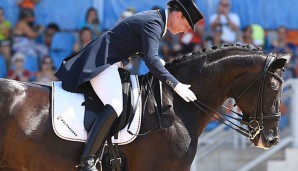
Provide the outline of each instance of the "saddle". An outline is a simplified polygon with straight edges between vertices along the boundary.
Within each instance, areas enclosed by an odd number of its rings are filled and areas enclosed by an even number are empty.
[[[119,150],[118,144],[113,144],[111,141],[111,137],[117,137],[119,131],[126,127],[126,125],[131,123],[133,119],[135,114],[133,106],[133,99],[130,75],[130,72],[124,69],[120,68],[118,69],[122,84],[123,100],[123,112],[116,121],[109,134],[107,138],[107,143],[106,147],[103,152],[99,158],[103,169],[111,171],[123,171],[126,167],[126,158],[124,154]],[[100,113],[104,106],[103,104],[94,91],[89,81],[80,87],[81,92],[84,94],[85,102],[81,105],[85,106],[84,123],[85,128],[88,133],[90,131],[97,117]],[[143,92],[145,96],[145,99],[149,97],[153,98],[155,109],[157,111],[161,111],[162,106],[161,92],[159,84],[159,80],[151,74],[144,76],[142,80]]]
[[[123,110],[120,116],[119,116],[110,132],[109,136],[112,136],[119,132],[122,129],[128,124],[131,122],[134,116],[133,107],[132,92],[130,76],[130,72],[129,71],[119,67],[118,71],[121,79],[123,96]],[[84,123],[85,128],[88,133],[91,129],[98,115],[102,110],[104,106],[102,102],[98,97],[92,87],[90,83],[91,82],[86,83],[80,87],[80,89],[84,95],[85,99],[85,102],[81,106],[85,106]]]

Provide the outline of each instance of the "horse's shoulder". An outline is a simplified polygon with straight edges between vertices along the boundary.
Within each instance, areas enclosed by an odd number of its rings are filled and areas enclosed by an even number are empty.
[[[14,80],[8,79],[1,79],[0,77],[0,92],[12,95],[16,95],[24,93],[28,91],[41,92],[39,91],[49,93],[51,90],[51,86],[38,84],[30,83],[26,82],[22,82]]]
[[[27,89],[27,86],[22,82],[17,81],[8,79],[0,79],[0,86],[2,91],[9,93],[17,93],[23,91]]]

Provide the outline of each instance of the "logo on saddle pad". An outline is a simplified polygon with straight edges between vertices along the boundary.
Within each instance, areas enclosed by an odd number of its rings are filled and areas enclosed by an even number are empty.
[[[81,142],[87,142],[88,134],[84,126],[84,118],[85,106],[81,106],[85,100],[83,94],[78,93],[74,93],[63,90],[61,82],[52,82],[52,123],[54,131],[57,136],[65,140]],[[142,100],[137,100],[140,93],[140,88],[138,82],[138,77],[134,75],[131,75],[131,80],[133,99],[134,108],[135,114],[132,121],[128,131],[128,125],[118,133],[118,139],[112,138],[112,142],[120,145],[124,145],[129,143],[133,141],[136,137],[139,132],[141,126],[141,122]]]
[[[56,119],[59,120],[68,128],[70,132],[74,134],[76,137],[77,135],[74,130],[70,127],[62,117],[63,116],[60,116]]]

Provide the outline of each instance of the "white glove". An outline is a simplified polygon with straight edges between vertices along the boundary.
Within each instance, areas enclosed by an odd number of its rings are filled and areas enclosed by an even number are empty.
[[[192,85],[181,84],[183,83],[178,83],[174,89],[175,92],[180,96],[187,102],[194,101],[197,99],[194,93],[189,89],[191,86]]]

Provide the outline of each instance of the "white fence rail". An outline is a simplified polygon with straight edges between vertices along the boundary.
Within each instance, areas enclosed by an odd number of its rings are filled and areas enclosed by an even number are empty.
[[[267,151],[266,151],[259,156],[253,160],[249,162],[244,166],[237,171],[248,171],[253,168],[258,164],[262,162],[271,156],[275,153],[287,146],[292,142],[293,142],[293,137],[289,136],[291,137],[284,138],[279,144],[275,146],[271,149]]]

